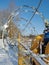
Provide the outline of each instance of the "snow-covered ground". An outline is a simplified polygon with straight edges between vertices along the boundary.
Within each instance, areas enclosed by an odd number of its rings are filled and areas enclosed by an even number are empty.
[[[11,47],[7,45],[6,41],[5,40],[5,44],[8,46],[4,47],[3,41],[4,40],[0,39],[0,65],[18,65],[18,48],[16,46],[12,48]]]

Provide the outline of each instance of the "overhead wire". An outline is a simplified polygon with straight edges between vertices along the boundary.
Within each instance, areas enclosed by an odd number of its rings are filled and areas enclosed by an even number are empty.
[[[31,17],[30,19],[25,26],[25,29],[24,27],[23,32],[30,23],[36,13],[40,6],[42,2],[42,0],[40,0],[40,1],[35,11]]]

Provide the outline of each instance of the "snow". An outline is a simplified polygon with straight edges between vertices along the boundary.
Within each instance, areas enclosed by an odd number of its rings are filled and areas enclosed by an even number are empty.
[[[18,65],[18,48],[16,46],[12,48],[8,46],[6,40],[5,41],[6,47],[4,47],[4,44],[2,39],[0,39],[0,65]]]

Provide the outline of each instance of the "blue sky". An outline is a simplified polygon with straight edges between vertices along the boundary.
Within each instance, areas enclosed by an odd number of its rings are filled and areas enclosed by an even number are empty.
[[[8,8],[10,2],[13,1],[14,1],[16,6],[28,5],[31,6],[37,7],[40,0],[0,0],[0,10],[4,10],[4,9]],[[39,15],[35,15],[31,22],[34,27],[35,25],[36,31],[39,33],[37,34],[42,34],[44,29],[44,25],[42,20],[40,16]],[[43,0],[41,5],[38,10],[39,11],[44,15],[45,19],[48,19],[49,21],[49,0]],[[27,34],[31,34],[31,31],[28,31],[27,27],[25,32],[26,36]],[[26,18],[30,17],[28,16],[27,14]],[[31,18],[31,13],[30,16]],[[30,26],[31,26],[31,25],[30,24]],[[28,27],[29,29],[29,26]],[[26,33],[26,31],[27,31],[27,32]],[[35,31],[35,33],[36,33],[36,32]]]

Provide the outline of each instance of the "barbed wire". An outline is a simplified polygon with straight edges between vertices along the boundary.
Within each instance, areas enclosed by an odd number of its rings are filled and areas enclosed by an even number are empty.
[[[23,31],[22,29],[23,33],[28,26],[30,24],[34,30],[35,31],[36,31],[35,28],[36,27],[32,25],[31,21],[33,18],[35,14],[36,14],[40,15],[44,22],[45,20],[45,19],[43,15],[41,15],[43,14],[39,12],[38,9],[40,6],[42,2],[42,0],[40,0],[39,4],[38,4],[37,8],[36,8],[32,6],[24,5],[25,6],[21,6],[17,9],[13,11],[15,12],[12,13],[17,13],[17,10],[18,12],[21,8],[22,11],[20,11],[20,13],[23,12],[30,12],[33,13],[33,14],[29,20],[25,19],[27,18],[21,17],[20,18],[20,19],[26,21],[26,23],[24,28]],[[27,11],[26,10],[22,10],[22,8],[25,8],[23,7],[30,8],[33,10],[31,11],[27,10]],[[9,18],[10,20],[10,17]]]

